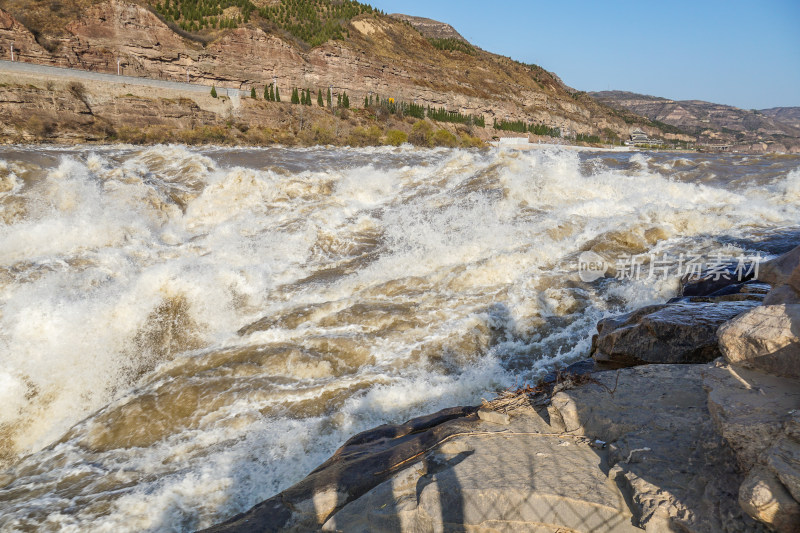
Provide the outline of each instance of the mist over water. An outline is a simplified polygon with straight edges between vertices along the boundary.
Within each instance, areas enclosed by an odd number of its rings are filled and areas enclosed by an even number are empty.
[[[0,148],[0,531],[91,531],[194,530],[238,513],[298,481],[356,432],[455,405],[477,403],[497,389],[537,379],[548,371],[586,356],[596,322],[604,316],[673,297],[678,278],[580,281],[576,260],[589,249],[612,260],[624,254],[766,254],[783,252],[800,237],[800,157],[582,152],[551,148],[524,152],[392,149],[191,149],[177,145],[139,149],[108,147],[78,149]]]

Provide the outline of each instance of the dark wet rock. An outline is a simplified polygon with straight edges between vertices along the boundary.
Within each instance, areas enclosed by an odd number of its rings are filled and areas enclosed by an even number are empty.
[[[731,285],[737,285],[750,280],[754,278],[755,271],[750,272],[748,268],[743,270],[739,267],[738,262],[729,262],[713,270],[705,270],[699,275],[686,275],[681,278],[681,295],[686,297],[691,296],[706,296],[711,295]]]
[[[755,280],[751,280],[745,282],[732,284],[722,288],[707,296],[710,298],[720,298],[736,296],[753,297],[753,298],[764,297],[771,289],[771,285]]]
[[[712,361],[720,355],[716,332],[722,324],[758,305],[761,301],[757,298],[731,301],[725,299],[708,302],[681,301],[644,307],[633,312],[604,319],[598,323],[598,333],[593,340],[592,357],[599,363],[614,366],[630,366],[652,363],[702,363]]]
[[[768,305],[754,308],[721,326],[718,332],[720,350],[727,362],[744,367],[761,370],[781,376],[796,378],[800,378],[800,304],[792,305]]]
[[[565,367],[548,373],[541,381],[544,384],[550,386],[548,390],[552,389],[551,385],[554,385],[565,375],[581,376],[582,375],[590,374],[599,370],[594,360],[590,358],[588,358],[571,364]]]
[[[458,407],[443,410],[434,414],[413,419],[403,424],[380,426],[352,437],[329,459],[296,485],[217,526],[204,530],[208,532],[264,532],[317,530],[332,514],[390,477],[408,461],[445,439],[455,434],[471,430],[479,420],[476,414],[478,407]]]
[[[683,302],[692,303],[716,303],[728,301],[740,301],[749,300],[763,302],[767,295],[771,291],[771,286],[765,283],[760,282],[753,280],[745,282],[728,285],[708,295],[700,296],[681,296],[670,299],[667,303]]]

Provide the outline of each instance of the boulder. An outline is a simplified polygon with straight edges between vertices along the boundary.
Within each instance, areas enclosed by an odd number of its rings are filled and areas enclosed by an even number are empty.
[[[552,531],[560,527],[569,531],[628,532],[640,531],[632,525],[633,518],[621,491],[606,475],[606,453],[590,446],[588,439],[556,434],[541,416],[530,408],[508,416],[506,426],[481,420],[471,408],[468,412],[462,408],[412,420],[400,425],[386,425],[355,436],[301,482],[243,514],[208,530],[216,532],[283,531],[332,531],[365,532],[480,530],[503,531]]]
[[[720,349],[727,362],[749,368],[759,369],[785,377],[800,378],[800,303],[790,305],[772,305],[756,307],[728,322],[720,327],[718,333]]]
[[[798,413],[795,413],[793,421],[786,425],[794,426],[793,430],[788,427],[777,441],[763,453],[761,459],[768,468],[780,481],[784,485],[795,500],[800,501],[800,435],[798,435]]]
[[[627,314],[602,320],[598,325],[598,333],[593,340],[592,356],[597,362],[619,367],[653,363],[699,363],[710,362],[720,355],[716,334],[719,327],[736,316],[753,308],[761,302],[758,297],[751,299],[738,299],[728,300],[724,298],[707,301],[680,301],[662,305],[648,306]]]
[[[757,279],[776,287],[787,284],[793,272],[797,270],[800,266],[800,245],[786,253],[760,264]]]
[[[743,509],[751,516],[768,525],[775,531],[779,533],[797,533],[800,529],[800,505],[788,492],[776,476],[764,468],[758,467],[750,471],[740,488],[739,501]]]
[[[788,285],[783,285],[772,290],[766,295],[763,304],[766,305],[800,304],[800,293],[792,287]]]
[[[787,280],[786,284],[777,286],[768,293],[764,301],[764,305],[796,304],[800,304],[800,267],[796,267]]]

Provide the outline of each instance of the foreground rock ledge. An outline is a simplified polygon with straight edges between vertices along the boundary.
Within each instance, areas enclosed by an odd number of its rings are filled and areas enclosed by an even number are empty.
[[[550,409],[521,408],[500,424],[481,419],[474,408],[453,408],[397,426],[382,426],[352,438],[334,456],[298,484],[225,523],[206,530],[216,532],[325,530],[353,532],[412,531],[624,531],[763,531],[763,527],[744,513],[737,500],[744,476],[738,472],[736,456],[716,432],[703,386],[704,376],[716,366],[712,365],[653,365],[595,374],[596,382],[555,394]]]

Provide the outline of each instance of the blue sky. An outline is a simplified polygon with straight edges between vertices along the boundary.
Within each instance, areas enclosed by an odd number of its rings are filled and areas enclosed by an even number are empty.
[[[565,83],[579,90],[619,89],[676,99],[700,99],[749,109],[782,106],[800,106],[800,0],[710,1],[563,1],[389,0],[362,0],[388,13],[398,12],[431,18],[449,23],[471,42],[486,50],[539,65],[559,75]]]

